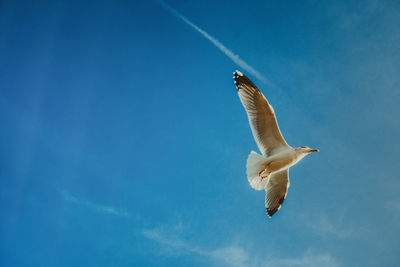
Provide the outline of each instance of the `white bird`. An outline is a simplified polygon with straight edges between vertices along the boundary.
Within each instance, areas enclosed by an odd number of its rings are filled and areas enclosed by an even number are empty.
[[[306,146],[294,148],[287,144],[281,133],[276,119],[274,110],[262,93],[258,89],[248,78],[239,71],[235,71],[233,77],[237,88],[239,97],[247,113],[250,126],[256,143],[262,154],[261,156],[252,150],[247,159],[246,171],[249,183],[256,190],[261,190],[265,189],[266,194],[265,199],[265,206],[269,217],[276,213],[280,208],[287,194],[289,186],[289,168],[299,162],[303,157],[312,152],[318,152],[318,149],[312,149]]]

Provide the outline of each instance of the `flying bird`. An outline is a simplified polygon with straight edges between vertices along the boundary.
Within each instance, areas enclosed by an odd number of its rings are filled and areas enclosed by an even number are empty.
[[[248,157],[246,167],[246,172],[250,186],[256,190],[265,190],[265,205],[269,218],[273,215],[280,209],[283,202],[286,197],[289,186],[289,168],[294,165],[307,155],[313,152],[318,152],[318,149],[312,149],[306,146],[298,147],[294,148],[288,145],[281,133],[278,125],[274,110],[265,97],[258,89],[253,82],[239,71],[234,71],[234,82],[238,91],[239,97],[246,111],[251,129],[255,140],[262,155],[261,155],[252,150]]]

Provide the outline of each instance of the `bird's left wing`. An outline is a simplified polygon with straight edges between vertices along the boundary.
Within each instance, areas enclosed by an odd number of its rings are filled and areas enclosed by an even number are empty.
[[[258,89],[253,82],[240,72],[236,71],[234,74],[235,83],[238,90],[239,97],[247,113],[251,129],[255,140],[261,152],[265,156],[269,156],[282,150],[289,147],[286,142],[281,133],[277,122],[274,110],[262,93]]]
[[[288,189],[290,184],[289,179],[289,168],[284,170],[280,171],[271,175],[265,189],[266,193],[265,201],[265,205],[267,212],[268,216],[270,217],[276,213],[280,209],[283,202],[286,197]]]

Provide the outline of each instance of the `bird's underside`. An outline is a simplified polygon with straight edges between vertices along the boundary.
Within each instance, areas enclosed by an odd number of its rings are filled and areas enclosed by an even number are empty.
[[[250,185],[257,190],[266,190],[265,205],[267,213],[270,217],[279,210],[286,196],[289,185],[289,172],[288,168],[283,168],[273,171],[269,169],[271,163],[267,164],[268,158],[272,158],[276,155],[287,150],[291,149],[284,139],[281,133],[276,119],[274,110],[262,93],[258,89],[247,77],[237,70],[233,77],[237,88],[239,97],[246,111],[251,129],[255,140],[262,154],[260,155],[253,151],[249,155],[247,163],[247,174]]]

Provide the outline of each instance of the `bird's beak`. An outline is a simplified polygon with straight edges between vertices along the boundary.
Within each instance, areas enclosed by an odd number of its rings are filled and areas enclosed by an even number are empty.
[[[319,149],[310,149],[310,152],[319,152]]]

